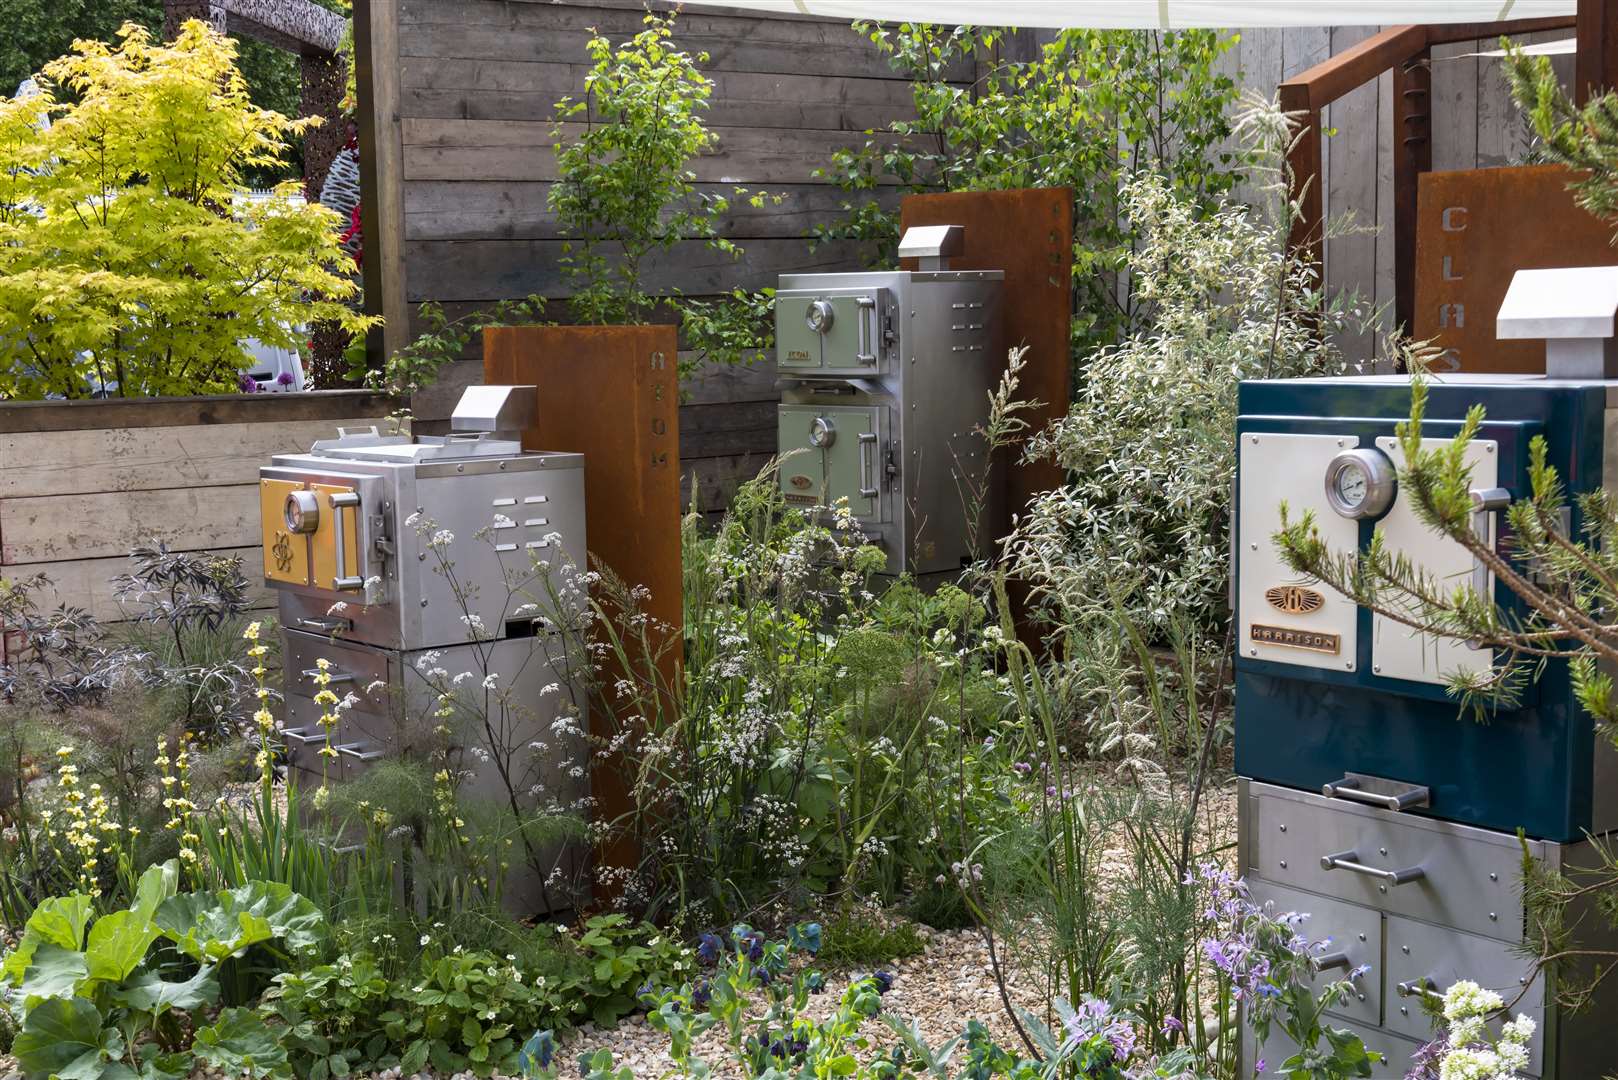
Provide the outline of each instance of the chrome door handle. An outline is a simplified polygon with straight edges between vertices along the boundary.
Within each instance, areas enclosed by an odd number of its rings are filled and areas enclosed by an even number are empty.
[[[1361,774],[1347,773],[1342,779],[1322,785],[1323,796],[1357,802],[1396,812],[1430,805],[1430,789],[1420,785],[1401,786],[1397,783]]]
[[[366,744],[356,742],[335,747],[338,753],[354,758],[362,762],[368,762],[380,759],[383,755],[382,750],[368,749]]]
[[[328,684],[354,683],[355,679],[355,674],[333,670],[329,670],[325,673],[329,676]],[[312,681],[321,673],[321,668],[304,669],[301,673],[303,677]]]
[[[874,450],[878,441],[878,435],[868,432],[858,434],[860,479],[862,485],[858,491],[862,498],[877,498],[881,492],[874,486],[868,486],[874,471]]]
[[[296,741],[306,745],[313,743],[327,743],[330,737],[327,732],[319,731],[312,733],[303,728],[293,728],[289,729],[283,728],[280,733],[284,738]]]
[[[1495,487],[1484,489],[1473,489],[1468,492],[1473,505],[1472,528],[1476,539],[1485,546],[1493,546],[1493,513],[1510,506],[1511,494],[1506,488]],[[1480,559],[1473,557],[1472,590],[1486,602],[1492,602],[1492,595],[1489,591],[1489,571]]]
[[[331,495],[330,501],[334,511],[334,524],[336,551],[336,566],[332,587],[338,591],[354,591],[363,587],[364,581],[363,577],[351,575],[347,563],[347,543],[344,508],[360,506],[360,499],[356,492],[339,492]]]
[[[1396,992],[1398,996],[1403,998],[1416,997],[1439,997],[1434,980],[1429,977],[1420,978],[1396,983]]]
[[[857,320],[858,330],[858,341],[856,359],[866,362],[874,362],[878,357],[871,351],[873,335],[869,326],[876,319],[876,302],[873,297],[862,296],[857,298],[856,303],[859,309]]]
[[[1387,870],[1360,863],[1356,851],[1350,850],[1320,857],[1320,864],[1324,871],[1343,870],[1382,880],[1388,885],[1397,886],[1420,880],[1426,877],[1424,869],[1419,866],[1397,870]]]

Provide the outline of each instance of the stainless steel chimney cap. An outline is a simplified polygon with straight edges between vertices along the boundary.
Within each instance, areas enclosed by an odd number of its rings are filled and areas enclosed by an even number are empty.
[[[960,254],[964,249],[964,227],[959,225],[934,225],[930,226],[914,226],[906,230],[901,239],[898,252],[900,258],[919,258],[919,268],[924,271],[946,270],[949,257]]]
[[[1544,339],[1546,343],[1546,376],[1553,379],[1618,379],[1618,342],[1615,338],[1615,317],[1618,313],[1618,266],[1579,267],[1517,270],[1495,320],[1498,339]]]
[[[474,385],[465,389],[451,416],[451,431],[456,432],[503,432],[519,433],[537,423],[537,387],[533,385]]]

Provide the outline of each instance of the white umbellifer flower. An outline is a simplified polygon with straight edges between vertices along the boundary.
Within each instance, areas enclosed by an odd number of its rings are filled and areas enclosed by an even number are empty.
[[[496,688],[496,683],[498,679],[498,673],[490,673],[484,679],[482,683],[483,688],[487,690],[492,690]]]
[[[1460,980],[1450,986],[1444,994],[1443,1014],[1446,1019],[1452,1021],[1469,1017],[1484,1016],[1502,1008],[1504,1003],[1500,995],[1469,980]]]
[[[440,529],[433,534],[429,542],[429,546],[437,548],[445,547],[454,542],[455,537],[452,531]]]

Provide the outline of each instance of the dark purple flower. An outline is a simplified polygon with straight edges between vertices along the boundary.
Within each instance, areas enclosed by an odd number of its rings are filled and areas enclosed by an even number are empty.
[[[698,1009],[706,1009],[711,1001],[712,992],[711,985],[706,979],[693,986],[692,999],[693,1006]]]
[[[723,942],[716,933],[704,933],[700,937],[696,952],[699,958],[704,964],[712,964],[716,963],[723,949]]]
[[[289,371],[283,371],[277,375],[276,380],[277,384],[283,387],[291,387],[295,381],[293,374]]]
[[[889,972],[880,970],[873,973],[872,978],[876,985],[877,992],[884,995],[891,990],[894,980],[894,976]]]
[[[238,376],[238,386],[240,393],[249,394],[257,392],[259,388],[257,383],[249,373],[245,372],[241,372]]]
[[[1020,761],[1013,764],[1012,768],[1018,775],[1027,776],[1032,771],[1032,767],[1028,762]]]

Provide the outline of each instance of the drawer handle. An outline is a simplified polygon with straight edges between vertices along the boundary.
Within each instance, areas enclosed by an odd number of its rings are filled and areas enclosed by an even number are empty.
[[[1435,981],[1428,977],[1419,978],[1396,983],[1396,991],[1399,997],[1405,998],[1414,997],[1441,997],[1437,992]]]
[[[353,683],[355,679],[355,674],[328,669],[329,684]],[[304,678],[313,681],[315,677],[321,674],[321,669],[317,668],[304,669],[301,673]]]
[[[1426,786],[1414,785],[1401,787],[1396,783],[1354,773],[1347,773],[1341,780],[1324,784],[1321,792],[1327,797],[1357,802],[1396,812],[1430,805],[1430,791]],[[1391,790],[1373,790],[1372,785]]]
[[[368,762],[376,760],[383,756],[383,751],[374,749],[368,749],[364,743],[351,743],[335,747],[338,753],[354,758],[362,762]]]
[[[1350,850],[1320,857],[1320,863],[1323,870],[1343,870],[1379,879],[1390,885],[1397,886],[1420,880],[1426,877],[1424,869],[1420,866],[1397,870],[1387,870],[1367,865],[1359,862],[1357,852]]]
[[[329,741],[329,734],[323,731],[311,733],[301,727],[291,729],[282,729],[281,733],[285,738],[297,741],[306,745],[313,743],[325,743]]]
[[[321,618],[298,616],[295,621],[301,627],[320,631],[324,633],[331,634],[352,629],[352,621],[343,619]]]
[[[1320,955],[1316,959],[1316,968],[1323,971],[1339,967],[1346,969],[1351,968],[1351,959],[1345,951],[1335,951]]]
[[[334,532],[336,565],[332,586],[336,591],[354,591],[363,587],[363,576],[351,575],[347,564],[347,540],[343,509],[349,507],[359,508],[360,502],[359,496],[351,491],[333,494],[329,499],[334,510]],[[359,513],[356,508],[356,520]]]

